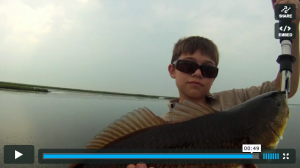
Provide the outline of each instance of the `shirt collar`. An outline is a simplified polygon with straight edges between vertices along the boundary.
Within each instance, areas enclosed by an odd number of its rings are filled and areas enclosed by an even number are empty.
[[[177,99],[173,99],[169,101],[168,106],[170,109],[173,108],[175,103],[179,103],[179,98],[175,98]],[[209,93],[205,96],[211,101],[212,101],[216,100],[215,96],[210,93]]]

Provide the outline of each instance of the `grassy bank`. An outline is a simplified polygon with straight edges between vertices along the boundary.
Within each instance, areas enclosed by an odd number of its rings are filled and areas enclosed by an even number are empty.
[[[0,82],[0,88],[3,89],[15,90],[24,91],[38,92],[42,92],[46,93],[50,91],[44,88],[41,88],[37,86],[26,86],[21,84],[11,83],[4,82]]]
[[[149,95],[138,94],[124,93],[113,92],[101,91],[88,90],[78,89],[66,88],[47,86],[42,86],[26,84],[15,83],[7,82],[1,82],[0,80],[0,88],[18,90],[31,91],[48,92],[48,89],[52,89],[68,91],[72,91],[89,93],[104,94],[113,95],[132,96],[138,97],[153,98],[159,98],[170,99],[174,99],[174,97],[163,96]]]

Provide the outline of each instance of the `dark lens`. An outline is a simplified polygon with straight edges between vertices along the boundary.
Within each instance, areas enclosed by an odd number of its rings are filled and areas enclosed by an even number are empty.
[[[182,60],[178,60],[176,68],[178,69],[176,70],[178,70],[185,73],[192,74],[195,72],[198,66],[197,64],[189,61]]]
[[[201,70],[203,77],[212,78],[216,78],[218,74],[218,68],[213,66],[207,65],[203,65],[201,68]]]

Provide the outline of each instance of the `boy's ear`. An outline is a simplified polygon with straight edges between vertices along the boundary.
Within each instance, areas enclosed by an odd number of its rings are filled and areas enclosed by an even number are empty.
[[[170,75],[174,80],[176,76],[175,73],[175,68],[173,64],[169,64],[168,69]]]

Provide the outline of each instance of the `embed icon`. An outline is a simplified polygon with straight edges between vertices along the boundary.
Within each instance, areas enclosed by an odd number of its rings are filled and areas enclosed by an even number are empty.
[[[295,26],[296,28],[295,23],[289,23],[284,22],[280,23],[275,23],[275,38],[278,39],[294,39],[296,34],[295,29],[296,31]]]

